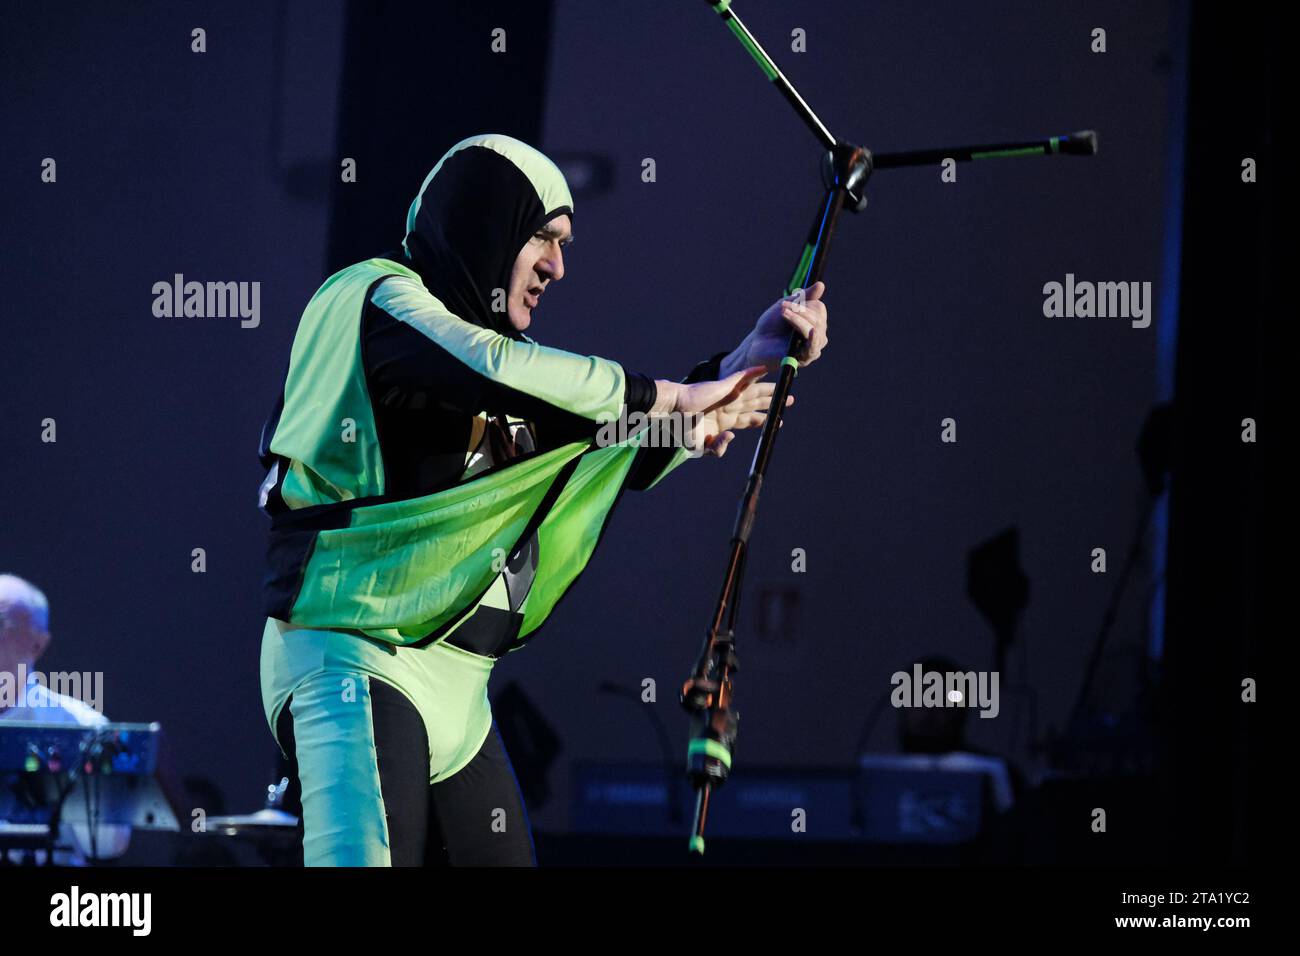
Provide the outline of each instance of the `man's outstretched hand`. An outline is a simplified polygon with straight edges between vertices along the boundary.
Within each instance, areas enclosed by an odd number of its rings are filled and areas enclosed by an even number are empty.
[[[776,384],[757,381],[768,373],[776,371],[785,355],[791,331],[796,329],[803,338],[803,345],[796,357],[801,368],[819,359],[827,343],[828,314],[823,298],[825,283],[819,280],[810,288],[779,299],[762,314],[754,328],[740,345],[721,361],[719,380],[689,384],[657,380],[658,394],[650,415],[663,415],[674,412],[697,417],[687,436],[691,449],[721,458],[737,429],[760,426],[765,422]],[[787,397],[786,406],[793,405],[793,395]]]
[[[817,360],[828,343],[828,314],[824,301],[825,283],[819,280],[801,295],[799,290],[789,296],[779,299],[761,315],[752,331],[721,363],[721,373],[724,378],[739,370],[762,364],[768,371],[776,372],[785,353],[792,328],[805,337],[803,347],[796,357],[801,368]]]
[[[687,435],[688,446],[702,454],[722,457],[735,435],[734,430],[760,426],[765,422],[776,384],[759,382],[767,373],[765,366],[757,365],[733,373],[719,380],[677,386],[674,411],[683,415],[693,424]],[[786,401],[787,407],[793,404],[795,396],[789,395]]]

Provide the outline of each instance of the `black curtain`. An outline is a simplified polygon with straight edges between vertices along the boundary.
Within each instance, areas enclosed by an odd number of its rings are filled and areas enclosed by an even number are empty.
[[[1250,824],[1258,790],[1258,705],[1242,702],[1241,680],[1260,677],[1258,655],[1263,628],[1262,602],[1267,595],[1261,551],[1262,517],[1266,506],[1260,450],[1277,441],[1282,423],[1270,415],[1272,389],[1262,367],[1266,333],[1283,320],[1277,286],[1277,182],[1290,172],[1279,165],[1273,134],[1279,95],[1282,27],[1271,14],[1208,2],[1194,4],[1191,14],[1180,321],[1176,358],[1175,426],[1170,507],[1166,649],[1162,714],[1166,731],[1164,784],[1169,862],[1207,865],[1255,861]],[[1251,445],[1241,440],[1243,418],[1257,419],[1260,441]],[[1256,159],[1258,182],[1242,182],[1242,160]],[[1264,696],[1280,691],[1278,683],[1265,681]]]
[[[345,184],[335,170],[329,253],[331,271],[396,247],[402,239],[406,210],[426,175],[448,147],[467,137],[481,132],[502,132],[544,149],[540,140],[552,17],[551,3],[495,5],[354,0],[347,11],[337,156],[357,161],[357,182]],[[505,52],[492,51],[493,30],[505,30]]]

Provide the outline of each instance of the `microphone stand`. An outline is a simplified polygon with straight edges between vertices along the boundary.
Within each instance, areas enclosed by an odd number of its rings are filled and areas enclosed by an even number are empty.
[[[791,334],[736,517],[723,582],[696,666],[681,688],[681,703],[691,716],[692,732],[687,754],[687,773],[697,797],[689,851],[702,857],[710,794],[730,775],[740,713],[734,708],[733,676],[738,670],[735,632],[748,543],[756,518],[758,501],[798,366],[797,355],[805,342],[797,330]],[[866,208],[865,184],[875,169],[930,166],[949,158],[958,162],[1036,155],[1092,155],[1097,151],[1096,133],[1089,131],[1028,141],[999,143],[874,155],[868,148],[835,138],[735,14],[730,0],[704,0],[721,19],[825,149],[820,166],[825,195],[809,228],[801,256],[783,295],[812,286],[822,277],[833,235],[843,208],[858,213]]]

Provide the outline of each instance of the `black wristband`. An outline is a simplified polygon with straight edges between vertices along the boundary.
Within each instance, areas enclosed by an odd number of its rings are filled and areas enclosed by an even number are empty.
[[[625,387],[624,404],[628,415],[637,412],[648,414],[651,410],[657,398],[657,387],[654,380],[643,374],[625,369]]]

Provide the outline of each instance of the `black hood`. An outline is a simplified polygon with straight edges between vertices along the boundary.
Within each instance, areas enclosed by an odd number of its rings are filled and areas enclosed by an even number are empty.
[[[389,254],[416,270],[431,293],[458,317],[517,340],[523,334],[512,328],[506,311],[492,311],[493,289],[508,290],[511,271],[518,254],[530,237],[549,220],[564,214],[573,215],[573,199],[561,171],[544,154],[521,141],[502,134],[480,134],[453,145],[428,175],[409,210],[401,253]]]

